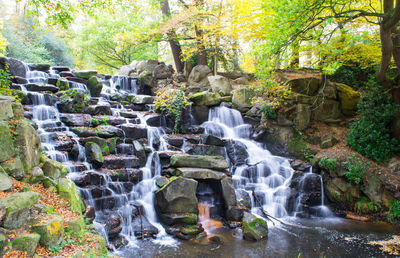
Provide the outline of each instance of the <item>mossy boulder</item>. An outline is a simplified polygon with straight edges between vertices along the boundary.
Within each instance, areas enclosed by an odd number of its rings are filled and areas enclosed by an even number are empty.
[[[101,79],[95,76],[91,76],[88,80],[87,83],[87,87],[89,90],[92,97],[100,97],[100,94],[102,90],[103,84]]]
[[[59,196],[68,200],[70,204],[71,210],[76,213],[80,214],[85,211],[85,207],[82,200],[81,196],[74,182],[67,178],[62,178],[58,180],[57,188]]]
[[[75,74],[77,77],[84,79],[88,79],[92,77],[97,75],[97,71],[91,70],[83,70],[79,71],[76,71]]]
[[[232,93],[233,93],[232,100],[233,107],[234,107],[243,112],[244,112],[251,108],[252,106],[252,99],[254,95],[254,92],[247,88],[241,88],[239,89],[233,90]]]
[[[14,147],[12,138],[9,127],[8,128],[8,123],[4,121],[0,121],[0,163],[6,161],[10,159],[14,156]]]
[[[67,222],[67,232],[73,236],[74,237],[80,240],[83,240],[84,236],[84,232],[85,224],[84,220],[82,216],[78,216],[80,217],[74,218],[72,219]]]
[[[40,240],[40,235],[35,233],[26,233],[15,237],[12,241],[12,248],[16,250],[27,252],[27,254],[31,257],[34,255]]]
[[[107,139],[107,142],[109,149],[110,154],[114,154],[116,153],[116,149],[119,139],[118,137],[115,137]]]
[[[162,188],[158,190],[155,194],[155,206],[158,214],[191,213],[198,213],[198,201],[196,195],[197,185],[198,185],[197,181],[189,178],[178,177],[172,180]]]
[[[25,169],[25,172],[28,173],[33,167],[38,166],[40,162],[41,146],[41,141],[40,137],[32,126],[29,121],[24,119],[20,121],[16,128],[16,134],[14,143],[18,148],[18,152]]]
[[[68,171],[66,167],[64,167],[61,163],[54,160],[52,160],[48,158],[46,158],[44,163],[43,166],[43,171],[46,176],[54,180],[56,180],[67,175]]]
[[[197,225],[198,219],[198,218],[197,214],[193,213],[182,213],[178,214],[174,213],[176,214],[160,214],[160,219],[164,224],[169,225],[177,225],[181,224],[192,225]]]
[[[171,156],[170,163],[172,166],[177,167],[183,167],[202,168],[206,168],[220,170],[224,170],[230,167],[229,166],[229,165],[225,158],[221,156],[211,156],[191,155],[187,155],[178,154]]]
[[[64,236],[64,218],[61,216],[52,216],[42,220],[37,224],[33,226],[33,228],[34,232],[40,235],[40,243],[43,247],[50,248],[60,244],[63,240]]]
[[[21,180],[25,175],[25,168],[19,156],[15,156],[8,160],[8,161],[1,163],[1,165],[6,172],[8,174],[18,180]]]
[[[359,92],[358,92],[354,90],[349,86],[341,83],[336,83],[337,88],[339,97],[340,106],[341,110],[344,115],[351,116],[355,114],[357,110],[357,105],[361,97]]]
[[[189,96],[189,101],[193,102],[194,105],[201,106],[212,106],[219,105],[221,102],[221,96],[218,94],[206,91],[204,91],[202,92],[196,93]]]
[[[263,219],[259,217],[257,217],[252,214],[248,212],[244,212],[243,220],[242,222],[242,226],[243,238],[246,240],[258,241],[268,236],[268,226],[267,222]]]
[[[56,83],[56,86],[62,91],[68,90],[70,89],[68,80],[65,78],[62,77],[58,79]]]
[[[109,155],[110,153],[110,149],[107,140],[99,137],[90,137],[86,139],[85,140],[86,144],[88,142],[96,143],[100,148],[104,157],[104,155]]]
[[[9,98],[6,96],[0,95],[0,121],[6,120],[12,117],[13,117],[12,103],[13,103],[15,99],[13,98]]]
[[[85,145],[87,160],[96,168],[100,168],[102,165],[104,161],[104,160],[101,149],[99,145],[93,142],[87,142]]]
[[[36,204],[40,196],[40,194],[33,192],[27,191],[29,192],[22,192],[16,193],[4,198],[0,199],[0,205],[6,207],[6,214],[5,218],[2,223],[2,227],[9,229],[15,229],[20,227],[24,224],[28,217],[29,213],[29,209],[35,204]]]

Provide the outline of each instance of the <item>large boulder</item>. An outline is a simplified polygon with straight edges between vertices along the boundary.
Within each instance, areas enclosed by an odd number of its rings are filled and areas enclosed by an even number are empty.
[[[193,67],[188,78],[188,82],[190,86],[204,87],[206,88],[210,86],[210,84],[207,77],[211,75],[212,73],[211,69],[206,65],[198,65],[194,67]]]
[[[0,162],[4,162],[10,159],[14,156],[14,151],[12,138],[9,127],[8,128],[8,123],[4,121],[5,122],[0,121]]]
[[[232,89],[231,83],[230,83],[229,79],[223,76],[217,75],[215,76],[208,76],[208,80],[210,84],[211,88],[214,93],[217,93],[223,96],[226,96],[231,95]]]
[[[50,248],[51,248],[58,245],[63,241],[64,237],[64,218],[61,216],[53,216],[42,220],[38,223],[33,226],[34,232],[40,235],[40,243],[43,247]]]
[[[221,156],[208,156],[192,155],[176,154],[171,157],[170,162],[172,166],[177,167],[183,167],[202,168],[206,168],[220,170],[224,170],[230,167],[229,166],[229,165],[225,158]]]
[[[234,107],[241,111],[246,111],[252,107],[252,99],[254,95],[252,91],[250,89],[246,88],[242,88],[234,90],[233,89],[232,103]]]
[[[75,183],[70,180],[70,179],[66,178],[62,178],[58,181],[57,188],[59,196],[68,200],[70,204],[71,210],[76,213],[80,214],[85,211],[85,207],[84,205],[80,194],[76,187]]]
[[[32,206],[36,204],[41,194],[34,192],[20,192],[11,195],[7,197],[0,199],[0,206],[6,207],[6,214],[5,218],[2,223],[2,227],[9,229],[15,229],[23,226],[29,215],[29,210]]]
[[[13,103],[15,99],[1,95],[0,96],[0,121],[9,119],[9,118],[13,117],[14,113],[13,115],[12,103]]]
[[[289,86],[291,86],[293,92],[295,92],[312,96],[316,95],[318,91],[321,84],[321,80],[318,78],[312,77],[308,77],[310,78],[298,78],[290,80],[287,82]]]
[[[29,257],[33,257],[37,248],[40,239],[40,235],[35,233],[29,234],[31,233],[25,233],[20,235],[19,235],[12,240],[12,248],[16,250],[22,251],[27,253]]]
[[[143,138],[147,138],[147,129],[145,126],[133,124],[125,124],[123,125],[122,126],[122,130],[124,131],[126,138],[137,139]]]
[[[296,109],[296,113],[295,122],[296,126],[299,130],[303,130],[307,128],[310,122],[311,116],[311,110],[309,105],[303,104],[297,104]]]
[[[158,190],[155,194],[155,207],[159,214],[182,213],[198,213],[198,201],[196,195],[196,190],[198,184],[196,180],[180,177],[175,178],[171,178],[168,184]]]
[[[60,117],[60,119],[65,125],[70,126],[90,126],[92,121],[92,119],[91,115],[87,114],[61,114]]]
[[[102,90],[103,84],[101,79],[95,76],[93,76],[89,78],[87,82],[87,86],[89,90],[92,97],[100,97],[100,94]]]
[[[36,166],[40,164],[41,144],[41,140],[35,129],[33,128],[28,120],[21,120],[19,124],[17,125],[16,130],[16,134],[14,143],[18,148],[19,155],[24,166],[28,170],[29,170]]]
[[[319,121],[323,121],[331,119],[338,119],[341,115],[339,104],[339,102],[335,100],[328,99],[324,99],[321,103],[318,103],[316,107],[313,109],[312,114],[312,118],[315,120]]]
[[[132,75],[136,72],[136,68],[132,65],[126,65],[121,67],[118,73],[118,75],[123,76],[130,76]]]
[[[160,65],[155,66],[153,71],[152,74],[153,78],[157,79],[165,79],[173,77],[172,76],[172,72],[168,65],[162,64],[158,64]]]
[[[67,168],[63,166],[62,165],[61,163],[51,159],[46,158],[43,165],[43,171],[46,176],[54,180],[56,180],[62,177],[66,176],[66,175],[68,172]]]
[[[259,217],[257,217],[252,214],[248,212],[244,212],[244,214],[242,224],[242,228],[243,238],[246,240],[258,241],[268,236],[268,226],[267,222],[263,219]]]
[[[226,144],[226,150],[231,163],[235,166],[240,166],[246,164],[248,160],[249,156],[246,145],[242,142],[233,140],[229,140]]]
[[[0,68],[3,69],[8,68],[9,71],[12,76],[17,76],[25,78],[26,76],[27,70],[27,66],[22,62],[14,58],[0,57]]]
[[[206,91],[201,92],[197,93],[196,93],[189,96],[189,101],[193,102],[194,105],[199,106],[213,106],[218,105],[220,104],[222,100],[220,96],[218,94]]]
[[[59,77],[56,83],[56,86],[62,91],[68,90],[70,89],[69,85],[69,81],[66,78],[62,77],[60,79]]]
[[[75,74],[78,78],[87,79],[92,78],[90,77],[95,76],[97,75],[97,71],[91,70],[82,70],[80,71],[76,71]]]
[[[340,106],[341,110],[344,115],[350,116],[355,114],[357,110],[357,105],[361,97],[359,92],[355,91],[351,87],[341,83],[336,83],[336,86],[338,91]]]

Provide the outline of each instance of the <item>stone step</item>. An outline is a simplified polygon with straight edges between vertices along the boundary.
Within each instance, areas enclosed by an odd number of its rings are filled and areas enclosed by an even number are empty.
[[[208,156],[180,154],[174,154],[170,159],[170,164],[174,167],[183,167],[202,168],[206,168],[220,170],[224,170],[229,168],[229,165],[225,158],[221,156]]]
[[[132,168],[136,168],[140,167],[140,163],[138,158],[136,156],[126,155],[108,155],[103,157],[104,159],[103,168],[112,169]]]

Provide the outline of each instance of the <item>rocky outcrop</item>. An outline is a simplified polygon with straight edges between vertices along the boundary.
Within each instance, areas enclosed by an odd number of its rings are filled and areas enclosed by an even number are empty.
[[[188,78],[188,82],[190,86],[194,86],[200,88],[205,88],[207,89],[210,85],[208,78],[212,73],[211,69],[208,66],[204,65],[198,65],[194,67],[193,67]]]

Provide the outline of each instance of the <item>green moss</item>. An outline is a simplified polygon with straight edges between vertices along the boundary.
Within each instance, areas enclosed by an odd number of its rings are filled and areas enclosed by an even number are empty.
[[[193,214],[188,215],[190,216],[185,217],[182,219],[182,223],[190,225],[191,224],[195,224],[193,225],[197,224],[198,219],[197,214],[191,213]]]
[[[167,187],[169,185],[175,180],[179,178],[181,177],[179,177],[173,176],[169,178],[169,182],[162,187],[155,192],[157,193],[161,191]]]

